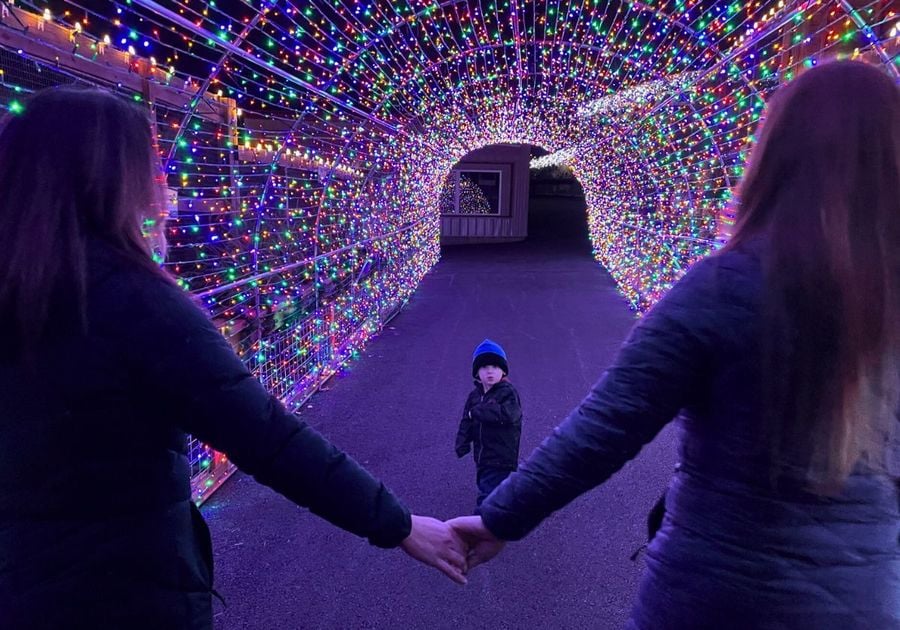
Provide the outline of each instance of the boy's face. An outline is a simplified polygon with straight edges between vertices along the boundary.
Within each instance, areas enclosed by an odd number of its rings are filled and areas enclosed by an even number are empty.
[[[503,371],[499,366],[488,365],[480,368],[477,373],[479,380],[486,389],[488,389],[500,381],[503,377]]]

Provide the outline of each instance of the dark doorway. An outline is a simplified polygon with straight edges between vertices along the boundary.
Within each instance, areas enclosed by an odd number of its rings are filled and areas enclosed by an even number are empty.
[[[572,249],[591,251],[587,220],[585,195],[582,187],[569,168],[563,165],[531,170],[530,183],[528,223],[528,241],[548,245],[552,244]],[[532,155],[538,155],[544,151],[535,148]]]

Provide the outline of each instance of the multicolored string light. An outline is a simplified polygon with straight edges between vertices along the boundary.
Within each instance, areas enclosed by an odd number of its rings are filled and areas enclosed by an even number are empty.
[[[439,257],[439,214],[447,172],[466,153],[493,143],[529,143],[549,151],[542,162],[568,165],[585,189],[594,253],[638,311],[654,303],[693,261],[715,247],[732,216],[729,204],[767,95],[782,82],[829,56],[864,57],[899,75],[900,17],[891,0],[849,3],[845,0],[505,0],[126,0],[17,0],[0,15],[5,28],[50,46],[49,56],[23,45],[0,57],[0,103],[15,114],[30,90],[73,78],[112,86],[152,108],[168,186],[177,198],[168,217],[169,269],[206,304],[212,318],[271,391],[294,405],[356,353],[408,296]],[[197,497],[204,496],[217,455],[197,444]],[[41,78],[25,70],[33,63],[47,70]]]

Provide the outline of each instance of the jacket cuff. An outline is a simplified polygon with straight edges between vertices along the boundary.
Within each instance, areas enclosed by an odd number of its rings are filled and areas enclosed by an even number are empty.
[[[392,508],[391,514],[384,517],[379,524],[376,530],[369,534],[368,539],[371,544],[378,547],[388,549],[397,547],[410,535],[412,526],[410,511],[398,501],[396,507]]]
[[[503,513],[485,502],[480,508],[480,515],[485,526],[494,536],[500,540],[507,541],[517,541],[522,539],[536,527],[538,523],[526,523],[514,518],[506,518]]]

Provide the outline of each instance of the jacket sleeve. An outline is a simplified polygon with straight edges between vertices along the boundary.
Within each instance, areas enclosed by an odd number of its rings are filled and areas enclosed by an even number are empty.
[[[207,317],[180,289],[154,277],[120,278],[114,290],[123,306],[117,324],[113,324],[127,367],[152,404],[161,407],[161,419],[169,421],[225,454],[242,470],[254,476],[256,480],[339,527],[367,539],[379,547],[396,547],[410,533],[411,521],[407,508],[385,487],[356,462],[291,413],[256,380]]]
[[[490,397],[473,405],[471,409],[471,417],[477,422],[500,424],[515,424],[521,421],[521,409],[518,396],[514,388],[507,386],[497,399]]]
[[[469,405],[467,400],[460,423],[456,438],[455,447],[455,451],[458,457],[463,457],[470,452],[473,439],[473,428],[474,424],[469,413]]]
[[[550,514],[604,481],[631,459],[688,403],[701,384],[711,347],[712,314],[714,310],[715,262],[710,258],[697,264],[633,329],[611,366],[602,376],[585,399],[521,467],[482,504],[481,513],[486,526],[500,539],[517,540],[525,536]]]

